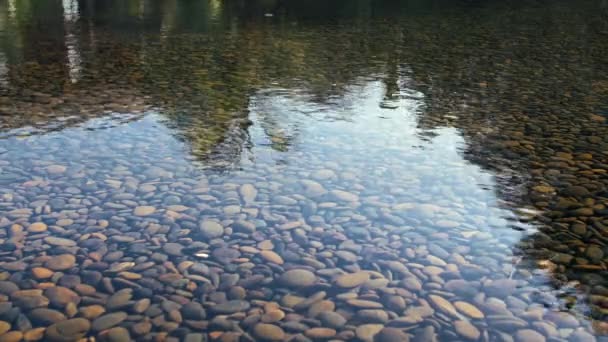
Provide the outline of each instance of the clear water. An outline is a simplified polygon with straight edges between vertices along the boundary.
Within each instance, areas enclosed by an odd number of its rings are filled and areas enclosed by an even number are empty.
[[[592,341],[606,339],[608,306],[607,130],[608,101],[608,6],[600,1],[508,2],[286,1],[15,1],[0,1],[0,206],[2,287],[0,320],[6,322],[6,339],[75,340],[84,336],[113,340],[364,340]],[[297,279],[297,286],[283,279],[294,269],[307,269],[315,280]],[[47,261],[67,253],[76,259],[63,269]],[[191,302],[202,304],[204,314],[197,317],[184,308]],[[224,229],[214,235],[200,227],[215,221]],[[319,311],[335,311],[345,322],[333,323]],[[87,315],[92,304],[106,308],[101,317]],[[293,306],[298,297],[317,298],[317,302]],[[129,315],[104,326],[104,322],[123,313]],[[45,297],[34,303],[23,298],[32,295]],[[229,302],[240,308],[222,311]]]

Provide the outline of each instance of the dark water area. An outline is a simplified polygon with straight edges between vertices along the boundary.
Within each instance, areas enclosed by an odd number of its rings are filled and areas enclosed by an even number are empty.
[[[180,0],[152,1],[0,0],[0,341],[8,341],[448,341],[608,341],[608,1],[260,1]]]

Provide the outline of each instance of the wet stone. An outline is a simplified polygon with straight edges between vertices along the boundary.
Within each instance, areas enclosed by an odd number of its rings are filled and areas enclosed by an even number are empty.
[[[312,285],[316,282],[316,276],[311,272],[306,270],[298,269],[293,269],[295,270],[290,270],[282,274],[280,278],[279,277],[279,282],[283,285],[289,287],[304,287]]]
[[[241,300],[232,300],[227,302],[215,305],[210,307],[210,311],[215,314],[232,314],[238,312],[245,311],[249,309],[250,305],[248,302]]]
[[[203,236],[208,239],[212,239],[217,238],[223,235],[224,230],[222,226],[217,222],[215,221],[205,220],[200,223],[199,228],[200,231]]]
[[[271,324],[259,323],[254,326],[253,331],[253,335],[263,341],[283,341],[285,337],[284,331],[280,327]]]
[[[115,326],[122,322],[127,318],[127,314],[124,312],[115,312],[113,313],[106,314],[97,318],[93,321],[91,326],[92,330],[97,331],[101,331]]]
[[[69,254],[63,254],[51,257],[45,264],[45,267],[51,270],[56,271],[63,271],[72,268],[76,264],[76,259],[73,255]]]
[[[91,329],[91,325],[87,319],[81,318],[76,318],[68,320],[62,321],[49,326],[46,330],[45,335],[45,339],[52,341],[59,341],[64,342],[74,341],[84,337],[86,333]]]

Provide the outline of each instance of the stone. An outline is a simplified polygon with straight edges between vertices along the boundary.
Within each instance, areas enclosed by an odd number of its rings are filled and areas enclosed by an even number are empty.
[[[7,332],[11,329],[11,324],[5,321],[0,321],[0,335],[1,335]]]
[[[133,214],[136,216],[148,216],[153,214],[156,210],[156,208],[152,206],[139,206],[135,208],[134,207]]]
[[[44,295],[50,300],[50,304],[56,307],[60,308],[64,308],[67,304],[71,302],[77,304],[80,302],[80,296],[73,291],[65,287],[59,286],[51,287],[45,290]]]
[[[530,329],[523,329],[519,330],[514,334],[515,342],[545,342],[546,340],[544,336],[538,332],[534,330]]]
[[[122,327],[114,327],[104,332],[100,337],[102,341],[113,342],[127,342],[131,341],[131,338],[128,330]]]
[[[466,316],[473,319],[482,319],[484,318],[484,314],[476,307],[469,303],[461,301],[456,301],[453,305],[455,306],[458,311],[462,313]]]
[[[285,332],[279,327],[275,325],[263,323],[259,323],[254,326],[253,331],[253,335],[257,338],[264,341],[283,341],[285,338]]]
[[[83,318],[75,318],[56,323],[49,326],[46,330],[45,335],[45,339],[49,341],[68,342],[75,341],[83,337],[87,334],[91,327],[91,325],[89,321]]]
[[[50,236],[44,238],[44,242],[54,246],[71,247],[76,246],[76,242],[72,240],[68,239]]]
[[[6,295],[10,295],[15,292],[19,290],[19,288],[15,283],[8,281],[0,281],[0,294]]]
[[[33,223],[28,227],[28,231],[34,233],[41,233],[46,231],[47,229],[48,228],[46,224],[42,222],[35,222],[37,223]]]
[[[75,256],[70,254],[63,254],[54,256],[45,262],[45,267],[51,270],[56,271],[62,271],[67,270],[74,267],[76,260]]]
[[[113,311],[124,307],[128,305],[132,297],[132,289],[127,288],[119,291],[115,293],[109,297],[106,303],[106,309],[109,311]]]
[[[517,281],[512,279],[496,279],[484,285],[484,290],[488,296],[493,297],[501,298],[505,298],[511,295],[515,292],[517,285]]]
[[[238,220],[232,224],[232,228],[237,232],[248,234],[254,233],[256,230],[256,226],[253,222],[242,220]]]
[[[239,188],[239,192],[245,204],[250,204],[254,202],[257,196],[258,192],[255,186],[251,184],[244,184]]]
[[[28,316],[31,321],[38,324],[47,326],[58,322],[66,320],[68,318],[64,314],[58,311],[50,309],[44,308],[36,308],[29,313]]]
[[[163,251],[170,256],[181,256],[182,254],[182,249],[185,248],[181,245],[177,243],[166,243],[163,247]]]
[[[0,335],[0,342],[17,342],[21,341],[23,337],[23,333],[20,331],[11,331],[4,334]]]
[[[317,327],[319,328],[312,328],[305,331],[304,334],[305,336],[314,340],[324,340],[329,339],[335,336],[336,334],[336,330],[329,328]]]
[[[199,225],[199,230],[202,235],[206,238],[208,239],[212,239],[217,238],[223,235],[224,231],[224,228],[218,222],[209,220],[203,220]]]
[[[453,305],[447,300],[444,298],[440,296],[436,295],[429,295],[429,299],[435,308],[451,316],[456,318],[460,318],[460,316]]]
[[[224,303],[221,303],[210,307],[209,310],[215,314],[231,314],[248,310],[250,308],[250,304],[246,301],[242,300],[231,300]]]
[[[405,342],[409,341],[409,335],[397,328],[385,327],[377,333],[374,337],[374,342]]]
[[[100,305],[91,305],[89,306],[79,307],[79,312],[81,316],[89,320],[93,320],[101,315],[106,311],[104,307]]]
[[[362,285],[370,279],[370,276],[368,272],[361,271],[361,272],[346,274],[339,276],[335,279],[335,285],[342,288],[353,288]]]
[[[321,322],[324,326],[335,329],[341,329],[346,324],[347,320],[343,316],[338,313],[331,311],[325,311],[318,314],[317,317]]]
[[[350,192],[339,190],[333,190],[329,192],[331,198],[337,201],[348,202],[357,202],[359,201],[359,197],[355,194]]]
[[[184,319],[198,321],[203,320],[208,317],[203,306],[199,303],[193,302],[189,302],[185,304],[179,309]]]
[[[388,313],[382,310],[374,309],[366,309],[360,310],[356,314],[360,321],[368,323],[380,323],[385,324],[389,321],[389,317]]]
[[[357,338],[363,342],[374,342],[374,339],[375,335],[379,333],[384,327],[384,325],[380,324],[362,324],[357,327],[355,331]]]
[[[47,172],[53,174],[60,174],[66,172],[67,168],[68,167],[61,165],[55,164],[47,167]]]
[[[347,303],[348,304],[354,307],[362,309],[380,309],[384,306],[380,303],[368,300],[356,299],[350,299],[346,301]]]
[[[45,334],[46,328],[47,327],[38,327],[40,328],[36,328],[28,330],[23,333],[23,340],[28,342],[31,341],[38,341],[43,339]]]
[[[259,255],[266,261],[274,263],[280,265],[284,264],[284,262],[283,258],[273,251],[269,250],[263,250],[259,252]]]
[[[35,267],[31,269],[32,276],[36,279],[39,280],[47,279],[52,277],[54,273],[53,271],[47,268],[41,267]]]
[[[481,334],[479,330],[473,325],[470,322],[462,320],[458,320],[453,323],[454,324],[454,328],[455,330],[458,334],[466,339],[474,341],[478,340]]]
[[[282,285],[293,288],[311,286],[316,282],[316,276],[311,272],[307,270],[299,269],[294,269],[286,272],[281,275],[278,282]]]
[[[106,314],[97,318],[93,321],[91,326],[92,330],[99,332],[100,331],[111,328],[117,325],[123,321],[127,318],[127,314],[124,312],[116,312],[112,313]]]

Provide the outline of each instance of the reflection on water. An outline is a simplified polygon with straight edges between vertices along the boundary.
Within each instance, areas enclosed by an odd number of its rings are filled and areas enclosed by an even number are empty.
[[[410,3],[358,1],[309,2],[267,1],[26,1],[0,1],[0,239],[0,329],[7,340],[76,340],[86,335],[108,340],[317,340],[395,341],[399,340],[594,341],[608,334],[606,146],[608,11],[603,2],[553,3],[423,1]]]

